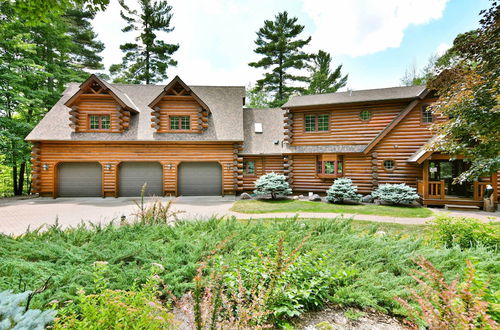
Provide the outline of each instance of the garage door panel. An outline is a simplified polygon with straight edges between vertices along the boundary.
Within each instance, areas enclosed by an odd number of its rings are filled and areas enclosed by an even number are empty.
[[[140,196],[142,187],[146,182],[145,196],[163,196],[163,173],[162,164],[155,162],[125,162],[120,165],[119,172],[119,186],[120,196],[130,197],[131,196]]]
[[[179,167],[179,194],[185,196],[203,196],[222,195],[222,171],[219,163],[211,162],[187,162],[185,163],[181,163]]]
[[[58,195],[61,197],[100,197],[102,194],[102,166],[98,163],[77,162],[75,163],[61,163],[58,167]]]

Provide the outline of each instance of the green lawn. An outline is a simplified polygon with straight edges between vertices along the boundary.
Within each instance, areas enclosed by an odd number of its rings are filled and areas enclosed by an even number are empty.
[[[403,217],[426,218],[433,214],[431,210],[421,207],[403,207],[393,206],[371,205],[344,205],[305,201],[287,200],[240,200],[235,202],[231,210],[235,212],[252,214],[288,212],[292,213],[303,212],[331,213],[354,214],[376,215],[381,216]]]

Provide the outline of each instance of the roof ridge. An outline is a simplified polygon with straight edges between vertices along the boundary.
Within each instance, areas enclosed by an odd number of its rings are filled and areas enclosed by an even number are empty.
[[[328,93],[306,94],[308,95],[294,95],[291,97],[312,97],[320,95],[331,95],[345,93],[363,92],[370,91],[376,91],[392,89],[405,88],[418,88],[416,87],[426,88],[426,86],[424,85],[415,85],[411,86],[397,86],[389,87],[375,88],[363,89],[353,90],[355,89],[344,91],[340,91]]]

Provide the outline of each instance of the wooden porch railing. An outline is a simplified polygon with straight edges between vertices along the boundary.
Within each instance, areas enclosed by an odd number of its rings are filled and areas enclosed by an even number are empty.
[[[423,198],[428,199],[426,198],[435,199],[444,199],[445,197],[445,184],[444,180],[436,181],[428,181],[427,186],[425,192],[424,191],[424,182],[421,180],[417,180],[417,191]]]
[[[485,189],[487,185],[492,185],[492,182],[482,182],[474,181],[473,186],[473,199],[476,200],[483,200],[484,193],[484,189]]]

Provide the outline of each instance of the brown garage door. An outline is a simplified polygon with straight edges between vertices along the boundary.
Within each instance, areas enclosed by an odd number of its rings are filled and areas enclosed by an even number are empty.
[[[178,173],[179,195],[188,196],[205,196],[222,195],[222,172],[220,164],[215,162],[188,162],[180,164]]]
[[[163,176],[162,165],[157,162],[125,162],[120,164],[119,173],[119,196],[140,196],[142,187],[146,182],[145,196],[163,196]]]
[[[58,195],[61,197],[100,197],[102,194],[102,166],[98,163],[76,162],[74,163],[62,163],[58,165]]]

